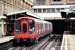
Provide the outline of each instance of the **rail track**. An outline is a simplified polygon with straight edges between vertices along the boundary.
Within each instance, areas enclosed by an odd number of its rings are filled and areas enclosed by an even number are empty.
[[[12,47],[6,50],[56,50],[60,49],[55,46],[60,46],[61,45],[60,40],[61,42],[61,37],[63,36],[57,35],[53,35],[50,37],[48,36],[40,41],[36,44],[35,44],[28,46],[25,45],[21,46]]]
[[[0,50],[6,50],[11,47],[12,47],[13,43],[12,40],[1,44],[0,45]]]
[[[13,47],[8,49],[9,50],[26,50],[28,48],[25,46],[21,46],[23,47],[18,46],[17,47]]]
[[[48,37],[42,41],[37,44],[34,45],[27,49],[28,50],[56,50],[56,45],[57,47],[59,40],[60,42],[60,37],[62,36],[56,35],[55,35],[51,37]],[[55,47],[54,48],[54,46],[55,46]]]
[[[28,46],[24,46],[26,45],[19,47],[21,46],[13,47],[12,47],[7,50],[31,50],[33,47],[38,45],[39,43],[40,45],[42,41],[43,43],[44,39],[46,42],[46,39],[49,39],[49,36],[46,37],[40,41],[36,44]]]

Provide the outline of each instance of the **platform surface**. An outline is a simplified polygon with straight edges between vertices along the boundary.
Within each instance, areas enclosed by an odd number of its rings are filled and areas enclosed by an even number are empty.
[[[0,40],[0,44],[3,43],[7,42],[15,38],[13,37],[15,36],[7,36],[5,37],[1,37]]]
[[[64,33],[63,36],[63,38],[61,48],[60,50],[75,50],[75,34],[68,34]]]

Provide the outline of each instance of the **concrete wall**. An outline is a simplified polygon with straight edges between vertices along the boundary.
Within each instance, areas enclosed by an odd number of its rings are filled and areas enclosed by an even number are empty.
[[[0,35],[3,35],[2,28],[2,24],[0,24]],[[7,31],[6,27],[6,24],[4,24],[4,35],[6,35],[6,29]]]
[[[0,35],[2,35],[2,24],[0,24]],[[2,19],[0,19],[0,22],[2,22]]]
[[[4,20],[2,19],[0,19],[0,37],[2,35],[6,35],[6,29],[7,31],[6,26],[6,22],[4,22]],[[3,20],[3,26],[2,24],[2,20]]]
[[[3,15],[3,1],[0,1],[0,15]]]

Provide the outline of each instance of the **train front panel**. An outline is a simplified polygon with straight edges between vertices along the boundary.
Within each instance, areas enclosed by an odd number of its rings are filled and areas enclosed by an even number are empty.
[[[36,23],[34,19],[32,18],[26,17],[28,18],[23,17],[25,18],[20,18],[15,21],[14,27],[14,31],[15,39],[18,39],[19,41],[22,40],[29,41],[30,39],[30,41],[35,39],[36,37]]]

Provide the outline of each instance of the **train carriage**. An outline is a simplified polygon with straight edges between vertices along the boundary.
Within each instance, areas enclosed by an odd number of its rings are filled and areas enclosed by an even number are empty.
[[[14,25],[14,33],[16,42],[19,43],[22,41],[25,41],[33,43],[33,42],[37,43],[39,38],[51,33],[52,31],[52,24],[53,23],[42,20],[36,19],[29,17],[21,17],[17,19],[16,18]]]

